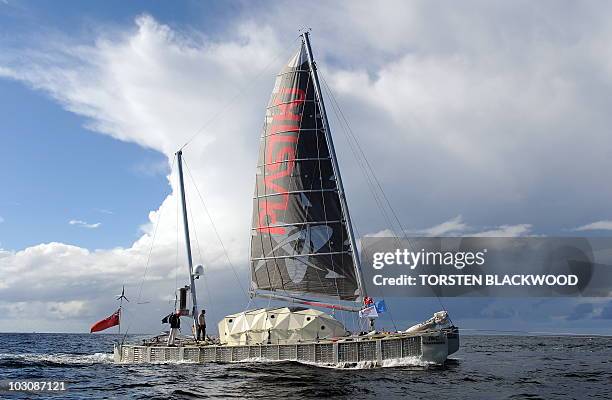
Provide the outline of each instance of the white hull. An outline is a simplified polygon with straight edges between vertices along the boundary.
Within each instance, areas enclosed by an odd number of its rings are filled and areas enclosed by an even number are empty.
[[[416,333],[404,333],[382,334],[370,337],[350,337],[332,341],[324,341],[309,343],[284,344],[244,345],[227,346],[221,345],[206,345],[186,344],[175,347],[154,344],[138,345],[116,345],[114,351],[114,361],[118,363],[143,363],[188,362],[202,363],[215,362],[268,361],[296,361],[320,366],[347,367],[362,365],[373,367],[394,366],[404,360],[426,364],[443,364],[449,355],[457,351],[459,346],[459,335],[457,327]]]

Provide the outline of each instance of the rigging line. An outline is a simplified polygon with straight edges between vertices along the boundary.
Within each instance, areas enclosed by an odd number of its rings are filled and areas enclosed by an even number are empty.
[[[368,159],[350,125],[349,121],[344,114],[331,89],[324,77],[321,77],[332,99],[332,103],[336,103],[339,113],[348,129],[348,132],[352,138],[364,162],[381,194],[396,222],[404,239],[407,241],[410,247],[414,248],[400,220],[399,219],[375,173],[373,168]],[[443,310],[447,311],[446,307],[438,294],[434,292],[439,303]],[[449,320],[452,322],[449,315]]]
[[[204,264],[207,264],[203,256],[200,246],[197,231],[195,228],[193,231],[200,262],[204,269]],[[191,199],[187,190],[186,192],[186,197],[188,197],[187,204],[189,214],[193,227],[197,226],[193,213],[191,205]],[[206,279],[203,273],[204,280],[204,284],[206,287],[206,294],[210,305],[212,306],[211,296],[208,287]]]
[[[384,211],[384,207],[380,200],[377,196],[375,190],[372,190],[373,186],[369,176],[363,165],[360,164],[360,166],[365,175],[369,185],[374,198],[379,208],[383,212],[383,216],[386,220],[388,224],[392,226],[392,224],[388,216]],[[335,99],[336,98],[332,98],[332,110],[335,112],[339,112],[339,105]],[[393,317],[390,307],[388,310],[390,318],[395,330],[397,330],[397,326]],[[349,141],[349,146],[357,160],[359,162],[358,156],[354,148],[354,145]],[[340,119],[339,121],[346,135],[347,132],[345,126],[342,125],[342,121]],[[331,93],[331,91],[325,80],[323,79],[325,85],[329,93]],[[386,301],[384,294],[380,296]],[[355,229],[357,232],[358,230],[356,227]]]
[[[252,78],[250,79],[248,84],[241,88],[238,88],[238,92],[232,97],[214,114],[178,149],[181,150],[187,146],[198,136],[204,132],[206,128],[222,115],[226,111],[228,110],[239,97],[243,95],[246,90],[251,88],[263,75],[281,56],[285,55],[288,49],[292,47],[299,37],[292,41],[265,66]]]
[[[254,299],[253,298],[249,298],[249,300],[244,309],[243,308],[243,312],[246,312],[249,308],[252,303],[254,303]]]
[[[389,315],[389,317],[395,330],[397,331],[397,325],[393,316],[393,314],[391,310],[392,307],[387,306],[387,311]],[[383,300],[385,303],[386,305],[386,299],[382,290],[381,292],[381,296]]]
[[[404,231],[403,227],[399,219],[395,213],[374,171],[359,142],[341,108],[339,103],[336,99],[331,88],[323,76],[322,79],[326,88],[329,93],[333,103],[337,109],[338,120],[341,124],[346,135],[351,149],[355,149],[354,153],[358,162],[363,159],[363,163],[359,163],[371,185],[372,189],[378,189],[386,202],[390,212],[392,212],[400,230]],[[383,206],[380,210],[386,215],[388,214]],[[392,230],[393,230],[393,225],[389,219],[389,223]]]
[[[340,116],[348,128],[347,133],[347,138],[350,144],[351,137],[355,146],[364,162],[364,171],[370,174],[371,178],[380,192],[395,220],[403,235],[409,240],[406,236],[405,229],[404,229],[387,196],[375,173],[358,140],[352,129],[348,120],[345,116],[330,87],[327,83],[324,78],[322,78],[326,87],[337,107]]]
[[[353,154],[358,158],[357,152],[358,152],[365,163],[360,164],[367,178],[371,184],[371,187],[375,193],[374,189],[378,188],[395,220],[402,233],[406,236],[405,230],[403,227],[383,189],[374,171],[359,142],[341,108],[334,96],[330,86],[326,83],[325,78],[322,78],[326,87],[338,109],[338,114],[344,121],[348,130],[345,130],[350,147],[356,150]],[[393,225],[390,219],[389,219],[385,208],[381,206],[381,213],[382,211],[393,232]],[[354,144],[350,141],[352,137]],[[339,122],[343,122],[339,117]]]
[[[230,258],[227,250],[223,242],[219,233],[212,217],[207,207],[203,197],[191,173],[191,171],[184,157],[183,159],[184,163],[189,176],[199,197],[201,202],[210,222],[214,232],[221,246],[225,256],[233,272],[243,294],[248,297],[248,292],[244,288],[237,272]]]
[[[313,92],[315,103],[315,128],[318,164],[319,180],[322,190],[323,188],[323,182],[321,164],[321,153],[319,135],[321,132],[319,130],[317,114],[317,108],[320,116],[322,109],[321,101],[316,94],[314,90],[314,81],[313,83]],[[323,213],[325,220],[325,225],[329,227],[329,221],[327,213],[327,207],[325,201],[325,196],[323,193],[321,197],[323,209]],[[334,285],[338,299],[337,304],[340,304],[341,297],[339,291],[337,278],[333,278]],[[329,149],[329,144],[327,142],[324,130],[326,129],[322,120],[321,121],[322,125],[321,130],[323,133],[327,148],[328,156],[331,156]],[[332,269],[336,274],[336,267],[334,264],[334,257],[330,256]],[[308,86],[313,80],[312,75],[313,71],[309,71],[308,78]],[[335,189],[338,190],[337,180],[333,171]],[[331,239],[327,244],[329,252],[334,251],[331,247]],[[341,237],[342,243],[345,243],[345,238]],[[342,220],[341,223],[341,232],[344,233],[342,226]],[[331,135],[331,133],[327,131],[327,135]],[[345,216],[342,214],[341,219]]]
[[[369,171],[365,165],[361,160],[358,149],[351,139],[349,132],[340,117],[340,111],[339,105],[332,93],[325,79],[322,77],[325,86],[330,94],[332,109],[333,109],[345,135],[350,148],[364,175],[373,197],[378,206],[380,211],[391,230],[395,234],[392,222],[377,192],[371,176],[373,173]]]
[[[314,118],[315,127],[314,131],[316,136],[315,140],[317,148],[317,158],[320,158],[320,152],[321,150],[319,146],[320,142],[319,137],[320,132],[318,124],[317,109],[321,112],[321,104],[320,99],[318,99],[314,89],[314,83],[310,66],[307,72],[306,94],[309,90],[312,83],[314,107],[315,105]],[[323,212],[325,226],[329,226],[329,220],[327,214],[327,207],[325,201],[325,195],[321,191],[321,201]],[[334,285],[338,299],[336,300],[336,304],[340,304],[341,297],[337,283],[337,278],[333,278]],[[298,138],[301,134],[301,127],[304,120],[305,102],[302,107],[302,110],[300,122],[300,129],[298,132]],[[321,172],[321,160],[318,161],[319,179],[322,191],[323,189],[323,182]],[[334,264],[334,260],[333,255],[329,255],[333,272],[336,273],[336,268]],[[326,287],[321,278],[320,274],[317,273],[318,281],[322,288]],[[332,250],[330,241],[328,241],[327,246],[331,254]],[[314,184],[314,179],[311,182],[311,191]],[[325,142],[328,147],[329,145],[326,140]],[[296,143],[296,149],[297,147],[297,141]]]
[[[152,239],[148,254],[144,272],[140,283],[138,295],[136,303],[140,302],[144,283],[150,264],[150,262],[154,245],[157,234],[158,228],[159,227],[162,214],[162,209],[160,208],[158,217],[156,222]],[[176,158],[173,158],[171,168],[171,172],[174,167],[174,165]]]
[[[140,303],[143,288],[147,273],[150,266],[150,262],[155,241],[163,212],[161,207],[156,221],[152,238],[143,274],[139,287],[138,298],[137,296],[136,304]],[[131,326],[131,319],[128,324],[125,332],[123,336],[122,344],[126,337],[128,333]],[[174,167],[175,158],[173,158],[171,166],[171,172]]]
[[[338,109],[339,114],[346,125],[348,134],[347,138],[351,137],[355,144],[368,170],[388,207],[389,210],[393,216],[405,240],[408,242],[409,246],[414,247],[407,235],[406,231],[400,221],[375,173],[373,168],[365,154],[357,138],[352,129],[348,120],[344,114],[331,89],[324,77],[321,77],[332,99],[332,103],[335,103]],[[439,303],[443,310],[447,311],[445,306],[440,297],[435,291],[434,293]]]
[[[215,306],[212,300],[212,296],[210,295],[210,291],[209,289],[207,273],[205,267],[201,276],[202,276],[206,290],[207,296],[209,300],[210,309],[211,308],[215,309]]]

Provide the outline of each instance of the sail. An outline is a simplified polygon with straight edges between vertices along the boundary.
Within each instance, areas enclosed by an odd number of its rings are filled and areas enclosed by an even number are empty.
[[[348,232],[342,210],[319,104],[317,100],[304,43],[277,77],[270,101],[267,108],[264,127],[260,142],[253,207],[251,246],[252,289],[287,293],[304,293],[353,301],[360,295]]]

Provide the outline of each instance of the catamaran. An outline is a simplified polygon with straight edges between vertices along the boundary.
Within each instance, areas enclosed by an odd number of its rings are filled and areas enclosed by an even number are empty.
[[[266,110],[264,127],[260,142],[253,206],[250,254],[251,296],[284,302],[287,306],[252,309],[226,316],[218,324],[218,339],[198,341],[190,337],[182,337],[172,346],[167,345],[164,337],[158,336],[137,344],[115,344],[114,361],[122,363],[163,362],[169,361],[222,362],[289,360],[324,366],[378,366],[395,365],[403,360],[441,364],[459,348],[459,330],[451,324],[446,311],[437,312],[428,320],[403,331],[378,332],[373,323],[377,307],[367,294],[361,272],[360,260],[315,62],[313,56],[308,32],[302,32],[299,48],[277,76],[271,98]],[[198,307],[195,280],[202,272],[201,266],[193,267],[183,173],[182,149],[176,153],[190,284],[180,289],[176,313],[193,318],[194,329],[198,323]],[[335,317],[318,309],[359,313],[367,328],[352,333]]]

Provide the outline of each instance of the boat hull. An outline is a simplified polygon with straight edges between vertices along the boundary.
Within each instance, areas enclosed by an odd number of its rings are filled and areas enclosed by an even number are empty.
[[[355,365],[378,367],[397,365],[403,360],[409,363],[438,364],[444,363],[448,356],[458,349],[459,330],[437,330],[415,334],[392,334],[373,337],[359,337],[334,341],[325,341],[314,343],[247,345],[223,346],[225,345],[186,345],[175,347],[155,345],[115,345],[114,354],[114,361],[118,363],[143,363],[188,362],[200,363],[217,362],[268,361],[294,361],[323,366],[348,367]]]

